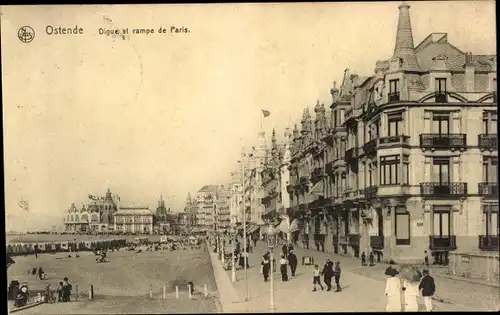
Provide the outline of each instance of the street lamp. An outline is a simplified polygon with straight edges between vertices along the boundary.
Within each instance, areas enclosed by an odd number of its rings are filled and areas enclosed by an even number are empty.
[[[235,261],[235,240],[236,242],[235,231],[234,226],[231,226],[230,229],[230,233],[232,240],[231,242],[232,246],[232,255],[231,272],[231,276],[232,282],[236,282],[236,275],[235,270],[236,272]]]
[[[270,249],[270,297],[269,312],[272,313],[276,312],[276,310],[274,298],[274,282],[273,277],[274,279],[273,262],[273,252],[277,245],[277,239],[279,231],[274,227],[272,223],[271,222],[266,230],[267,240],[266,240],[268,248]]]

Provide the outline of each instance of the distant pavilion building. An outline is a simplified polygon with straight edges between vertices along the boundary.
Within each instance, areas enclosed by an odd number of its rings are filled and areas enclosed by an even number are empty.
[[[117,232],[126,233],[149,234],[153,234],[153,214],[151,210],[147,207],[120,207],[118,211],[114,214],[114,230]]]

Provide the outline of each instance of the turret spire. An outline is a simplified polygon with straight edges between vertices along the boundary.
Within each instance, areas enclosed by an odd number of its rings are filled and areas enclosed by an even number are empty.
[[[401,58],[403,61],[403,69],[409,71],[421,71],[416,58],[414,50],[414,45],[411,24],[409,9],[411,7],[406,2],[402,2],[399,7],[399,17],[397,30],[395,47],[394,52],[394,58]]]

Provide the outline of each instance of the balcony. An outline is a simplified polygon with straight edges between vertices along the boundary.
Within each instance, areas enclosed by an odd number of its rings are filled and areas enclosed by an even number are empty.
[[[478,184],[478,191],[480,196],[487,197],[498,197],[498,183],[483,182]]]
[[[420,183],[420,192],[421,196],[426,197],[436,197],[441,198],[446,197],[450,198],[457,197],[463,197],[467,196],[467,183],[463,182],[447,182],[449,183],[443,182],[442,183],[436,182],[426,182],[424,183]]]
[[[367,155],[371,155],[376,154],[377,150],[378,139],[374,139],[364,144],[363,149],[365,154]]]
[[[364,189],[364,194],[366,199],[372,199],[376,197],[377,197],[378,187],[379,186],[372,185],[374,186],[370,186]]]
[[[384,249],[384,237],[382,236],[370,236],[370,244],[371,248],[376,250],[380,250]]]
[[[451,235],[447,236],[429,236],[430,241],[429,245],[429,249],[434,250],[455,250],[456,248],[456,236],[454,235]]]
[[[435,94],[435,102],[438,103],[447,103],[448,99],[447,98],[447,92],[445,91],[436,91]]]
[[[385,148],[396,147],[404,145],[408,145],[409,136],[401,135],[397,135],[399,136],[395,136],[385,137],[379,138],[379,148],[381,149]]]
[[[388,99],[389,103],[396,102],[400,101],[400,92],[391,92],[389,93],[388,94]]]
[[[321,179],[319,178],[323,177],[324,171],[323,173],[323,169],[324,168],[318,167],[314,169],[311,175],[312,175],[312,177],[316,179]]]
[[[453,149],[465,149],[467,146],[466,138],[466,134],[440,134],[434,133],[436,134],[420,134],[420,147],[423,149],[431,149],[429,150],[442,149],[446,150]]]
[[[351,245],[359,245],[360,241],[360,236],[359,234],[355,234],[353,233],[348,235],[348,243]]]
[[[333,170],[333,160],[332,162],[328,162],[325,167],[326,173],[330,175],[332,175],[334,173]]]
[[[479,246],[478,246],[480,250],[491,251],[498,251],[499,249],[498,235],[479,235]]]
[[[293,194],[295,190],[294,185],[288,185],[287,184],[286,189],[289,194]]]
[[[347,150],[346,149],[344,160],[349,163],[350,162],[356,158],[357,158],[357,149],[358,148],[354,147]]]
[[[300,179],[300,185],[306,185],[308,184],[310,180],[309,177],[305,176],[301,176]]]
[[[486,150],[492,151],[497,149],[497,134],[481,134],[479,135],[478,136],[478,147],[479,147],[481,151]]]

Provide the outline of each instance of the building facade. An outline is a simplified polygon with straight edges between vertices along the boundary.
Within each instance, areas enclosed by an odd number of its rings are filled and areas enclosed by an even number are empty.
[[[313,121],[308,108],[304,110],[300,132],[296,125],[293,134],[287,191],[290,203],[288,214],[300,223],[297,239],[302,246],[314,245],[317,249],[357,256],[362,252],[374,252],[378,259],[386,261],[422,262],[424,251],[430,252],[437,263],[446,263],[449,251],[473,252],[498,249],[497,123],[496,56],[478,55],[462,51],[450,43],[446,33],[432,33],[415,47],[411,27],[409,5],[404,3],[399,6],[399,17],[393,58],[376,62],[374,74],[364,77],[345,71],[342,86],[331,88],[332,102],[329,114],[319,102],[314,109],[316,115]]]
[[[68,211],[68,213],[64,218],[65,232],[87,233],[98,233],[112,232],[114,227],[113,222],[113,217],[117,210],[119,201],[117,195],[113,196],[109,188],[104,196],[100,197],[89,196],[90,201],[86,208],[84,204],[79,210],[73,203]]]
[[[152,234],[154,230],[153,227],[154,216],[152,211],[147,207],[120,207],[120,209],[115,213],[114,218],[114,230],[118,233],[147,234]]]
[[[161,195],[157,205],[156,212],[154,218],[154,230],[158,233],[164,233],[169,231],[171,227],[171,221],[170,223],[169,217],[170,209],[166,207],[165,202],[162,195]]]
[[[231,223],[230,203],[231,199],[230,193],[230,189],[221,185],[218,190],[217,194],[216,209],[216,225],[218,230],[223,231],[228,231],[230,227]]]
[[[216,224],[217,223],[215,215],[218,187],[217,185],[205,185],[197,192],[196,197],[196,206],[197,204],[195,215],[195,224],[201,232],[213,233],[217,227]]]

